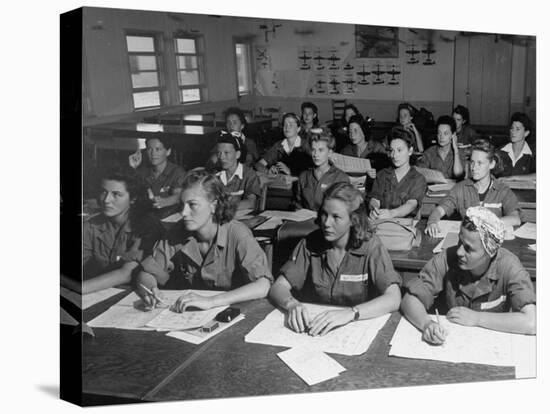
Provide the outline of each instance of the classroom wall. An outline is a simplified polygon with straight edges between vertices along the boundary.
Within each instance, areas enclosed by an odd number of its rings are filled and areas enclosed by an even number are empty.
[[[191,112],[222,112],[227,106],[238,105],[246,109],[274,107],[281,107],[282,112],[299,111],[299,104],[307,99],[319,105],[321,120],[332,120],[332,99],[344,99],[357,105],[361,111],[379,121],[393,121],[396,116],[395,109],[400,102],[407,101],[418,107],[425,107],[436,116],[450,113],[456,101],[454,88],[455,72],[455,39],[458,32],[401,28],[398,32],[399,50],[397,58],[356,58],[355,25],[232,17],[115,9],[85,8],[83,25],[85,80],[83,91],[83,111],[86,124],[123,119],[137,119],[148,113]],[[128,59],[126,54],[125,33],[127,29],[153,31],[161,34],[166,48],[171,47],[173,33],[178,30],[195,31],[203,35],[206,46],[206,75],[208,87],[207,99],[204,103],[182,105],[177,102],[177,91],[175,85],[164,94],[166,105],[159,110],[133,112]],[[354,68],[356,82],[360,79],[356,72],[365,64],[370,71],[377,62],[386,71],[393,63],[400,72],[397,85],[388,85],[389,75],[383,75],[385,84],[373,85],[374,74],[369,76],[370,85],[355,85],[354,93],[320,94],[312,90],[319,73],[314,70],[300,70],[301,61],[297,58],[304,49],[312,54],[319,47],[325,52],[336,50],[342,66],[349,62]],[[237,93],[235,60],[233,54],[233,40],[235,36],[249,39],[254,46],[255,94],[238,99]],[[522,110],[524,105],[526,52],[524,45],[514,43],[512,57],[512,72],[510,88],[510,111]],[[435,65],[423,65],[427,55],[418,54],[419,64],[407,64],[409,56],[406,52],[413,42],[416,49],[424,49],[429,40],[437,51],[430,57],[435,61]],[[177,84],[172,62],[165,62],[168,86]],[[269,63],[267,68],[260,65],[257,50],[262,48],[268,51]],[[273,23],[280,24],[275,33],[268,33],[268,42],[260,25],[271,27]],[[340,69],[338,80],[344,80],[344,71]]]
[[[242,104],[253,107],[249,97],[238,103],[237,96],[236,71],[233,50],[233,36],[246,36],[250,34],[250,19],[189,14],[113,9],[85,8],[83,25],[84,55],[88,83],[84,89],[84,106],[85,122],[92,123],[123,118],[141,117],[145,113],[141,110],[134,115],[132,100],[128,58],[126,51],[125,30],[141,30],[157,32],[162,36],[165,49],[171,47],[173,33],[178,30],[183,30],[204,35],[205,49],[206,76],[208,88],[207,102],[200,104],[179,105],[176,87],[165,93],[164,100],[167,104],[163,111],[168,112],[176,110],[209,111],[213,109],[220,110],[227,105]],[[175,70],[167,70],[166,84],[177,85]],[[173,67],[173,62],[164,62],[167,69]]]

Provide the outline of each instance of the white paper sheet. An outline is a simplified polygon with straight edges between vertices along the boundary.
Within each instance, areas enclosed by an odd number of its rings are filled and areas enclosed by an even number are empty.
[[[448,191],[452,189],[455,184],[454,182],[447,183],[443,184],[433,184],[428,186],[428,191],[431,192],[437,192]]]
[[[223,306],[206,310],[194,311],[175,312],[169,308],[164,309],[160,314],[146,324],[146,326],[161,331],[174,331],[198,328],[213,320],[217,314],[229,306]]]
[[[446,184],[449,182],[448,181],[439,170],[430,169],[426,168],[419,167],[415,167],[418,171],[419,173],[423,175],[427,182],[428,183],[437,183]]]
[[[211,332],[203,332],[198,329],[194,330],[182,331],[175,331],[169,332],[165,335],[171,337],[184,341],[195,344],[199,344],[220,333],[231,326],[244,319],[245,315],[241,314],[230,322],[226,323],[220,323],[220,327]]]
[[[274,217],[270,218],[266,221],[258,226],[256,226],[254,230],[267,230],[274,229],[278,227],[282,224],[282,219],[278,217]]]
[[[448,232],[450,233],[447,233],[444,239],[434,247],[433,252],[434,253],[438,253],[442,251],[444,249],[457,245],[459,241],[459,237],[458,233]]]
[[[95,327],[142,330],[155,330],[156,328],[145,326],[161,314],[165,310],[167,306],[149,311],[144,311],[143,302],[135,292],[132,292],[116,304],[100,315],[89,322],[88,326]],[[211,296],[223,293],[218,291],[184,290],[161,290],[161,294],[167,305],[171,305],[185,292],[193,292],[205,296]]]
[[[438,223],[440,230],[435,236],[437,238],[444,238],[449,232],[454,233],[459,233],[461,224],[461,221],[449,220],[440,220]]]
[[[532,239],[536,240],[536,223],[533,223],[527,222],[517,229],[516,229],[514,233],[516,237],[527,239]]]
[[[421,332],[403,317],[402,317],[390,342],[391,347],[389,355],[407,358],[437,360],[458,363],[473,363],[500,366],[516,366],[521,375],[531,375],[533,371],[533,358],[535,337],[530,337],[500,332],[477,327],[470,327],[451,323],[444,317],[440,317],[441,324],[447,329],[448,335],[444,344],[440,346],[430,345],[422,340]],[[436,320],[436,315],[431,315],[432,320]]]
[[[346,369],[336,361],[317,349],[306,346],[300,346],[284,351],[277,354],[279,358],[303,380],[310,386],[338,376],[342,372]]]
[[[161,220],[162,222],[169,223],[175,223],[179,222],[182,218],[182,217],[181,213],[178,212],[168,216]]]
[[[275,309],[245,336],[245,342],[287,347],[312,346],[316,349],[329,353],[348,355],[359,355],[365,352],[368,348],[380,329],[384,326],[390,315],[388,314],[369,320],[362,320],[347,324],[332,331],[323,336],[312,337],[305,333],[296,333],[285,325],[285,315],[282,311]],[[327,310],[342,309],[338,307],[309,304],[305,304],[309,314],[313,318],[318,314]]]
[[[339,168],[346,173],[352,173],[365,174],[367,170],[372,169],[371,164],[369,159],[360,158],[358,157],[348,156],[336,153],[332,153],[330,157],[335,167]]]
[[[121,289],[115,288],[110,288],[84,295],[83,296],[78,293],[65,288],[66,287],[60,287],[60,294],[65,298],[80,308],[82,306],[83,310],[87,309],[95,304],[107,299],[125,290]]]
[[[285,220],[289,220],[299,222],[308,220],[317,217],[317,212],[311,210],[305,209],[299,209],[301,210],[293,211],[271,210],[267,210],[259,214],[266,217],[272,218],[276,217]]]

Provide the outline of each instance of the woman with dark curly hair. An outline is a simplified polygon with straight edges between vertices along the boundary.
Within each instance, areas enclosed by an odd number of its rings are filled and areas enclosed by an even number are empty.
[[[321,228],[300,241],[291,258],[280,270],[280,274],[270,290],[270,298],[280,307],[288,313],[288,326],[296,332],[307,332],[311,335],[323,335],[335,328],[357,320],[373,318],[398,309],[401,297],[400,290],[401,278],[394,268],[389,255],[379,238],[371,232],[362,193],[347,183],[336,183],[327,189],[324,195],[322,206],[318,213],[318,221]],[[306,307],[291,294],[291,290],[302,291],[307,282],[313,286],[314,300],[318,302],[347,307],[342,309],[325,311],[314,318],[310,318]]]
[[[167,289],[186,289],[221,290],[227,292],[214,296],[203,296],[190,292],[184,293],[175,304],[175,309],[180,312],[190,306],[205,309],[265,297],[273,280],[266,256],[248,228],[240,222],[233,220],[235,207],[220,180],[214,175],[202,170],[190,171],[183,182],[181,201],[183,218],[168,235],[167,239],[159,242],[150,256],[142,262],[143,271],[138,275],[136,284],[137,292],[143,299],[147,307],[155,307],[161,296],[157,285],[163,286]]]
[[[140,179],[133,169],[129,167],[114,167],[102,172],[98,195],[100,214],[92,217],[83,223],[82,250],[82,280],[79,274],[78,278],[62,276],[61,284],[66,287],[79,293],[86,294],[130,282],[132,274],[139,265],[141,260],[151,254],[154,244],[164,235],[164,231],[159,221],[150,214],[145,214],[140,206],[143,202],[144,189]]]

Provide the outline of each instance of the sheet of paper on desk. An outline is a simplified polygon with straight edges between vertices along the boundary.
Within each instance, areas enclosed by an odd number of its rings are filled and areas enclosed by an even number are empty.
[[[415,167],[419,173],[423,175],[427,182],[428,183],[437,183],[446,184],[449,182],[448,181],[439,170],[430,169],[426,168],[419,167]]]
[[[140,330],[155,330],[155,328],[145,326],[167,308],[156,308],[150,311],[144,311],[143,302],[135,292],[132,292],[116,304],[109,308],[108,310],[92,320],[88,325],[94,327]],[[170,305],[174,303],[186,290],[163,290],[161,293],[166,303]],[[207,296],[211,296],[222,293],[218,291],[190,290],[186,292],[192,292]]]
[[[450,232],[448,233],[447,233],[444,239],[434,247],[433,252],[434,253],[438,253],[447,248],[458,245],[459,239],[459,233]]]
[[[282,219],[278,217],[272,217],[260,225],[255,227],[255,230],[269,230],[274,229],[278,227],[282,224]]]
[[[514,232],[515,236],[521,238],[528,239],[532,239],[536,240],[536,223],[532,223],[529,222],[525,223]]]
[[[431,192],[442,192],[451,190],[455,184],[454,182],[451,183],[447,182],[449,183],[441,184],[433,184],[428,186],[428,191]]]
[[[160,314],[146,324],[147,327],[154,328],[159,331],[175,331],[192,329],[201,327],[214,319],[217,314],[229,306],[222,306],[206,310],[192,311],[176,312],[168,308],[164,309]]]
[[[372,169],[371,164],[369,159],[367,159],[356,157],[348,156],[336,153],[333,153],[330,157],[335,167],[336,167],[347,173],[355,173],[364,174],[367,170]]]
[[[279,218],[285,220],[289,220],[299,222],[308,220],[317,217],[317,212],[311,210],[305,209],[299,209],[301,210],[293,211],[271,210],[267,210],[261,213],[260,215],[272,218]]]
[[[178,212],[168,216],[161,220],[162,222],[169,223],[174,223],[179,222],[182,218],[182,217],[181,213]]]
[[[83,295],[83,296],[78,293],[62,287],[60,289],[60,294],[65,298],[80,308],[82,305],[82,309],[84,310],[123,291],[123,289],[114,288],[110,288],[99,291],[92,293]]]
[[[275,309],[245,336],[245,342],[287,347],[312,346],[316,349],[329,353],[348,355],[360,355],[366,351],[380,330],[387,321],[390,315],[388,314],[369,320],[360,320],[336,329],[323,336],[312,337],[305,333],[296,333],[285,325],[285,315],[282,311]],[[310,304],[305,304],[311,318],[324,311],[342,309],[338,307]]]
[[[473,363],[500,366],[515,366],[521,375],[530,375],[533,371],[532,361],[535,350],[533,345],[536,341],[535,337],[505,333],[477,327],[470,327],[451,323],[445,317],[440,317],[441,323],[448,331],[446,342],[441,346],[431,345],[422,340],[421,332],[408,321],[402,317],[390,342],[391,347],[389,352],[390,356],[418,359],[425,359],[461,363]],[[434,321],[438,317],[430,315]]]
[[[341,372],[346,371],[344,367],[324,353],[313,347],[305,346],[297,347],[278,353],[277,356],[291,369],[310,386],[338,376]]]
[[[190,330],[186,331],[175,331],[169,332],[165,335],[171,337],[187,342],[195,344],[199,344],[205,341],[227,329],[231,326],[244,319],[245,315],[241,314],[235,318],[231,321],[227,323],[220,323],[220,327],[209,333],[200,331],[199,329]]]
[[[461,224],[461,221],[457,220],[439,220],[438,224],[440,231],[434,236],[437,238],[443,238],[449,233],[459,233]]]

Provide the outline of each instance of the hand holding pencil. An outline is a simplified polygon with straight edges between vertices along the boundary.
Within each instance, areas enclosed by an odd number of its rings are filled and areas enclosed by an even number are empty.
[[[424,326],[422,333],[422,339],[427,342],[434,345],[441,345],[445,342],[448,332],[443,326],[440,322],[439,314],[436,308],[437,321],[433,321],[431,318]]]

